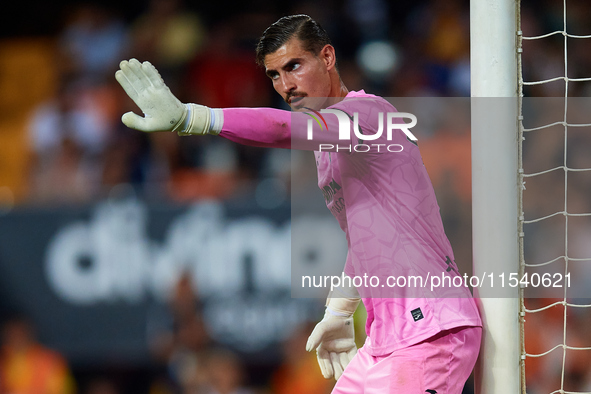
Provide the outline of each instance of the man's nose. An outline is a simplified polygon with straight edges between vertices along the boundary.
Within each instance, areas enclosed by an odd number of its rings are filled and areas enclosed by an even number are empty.
[[[284,75],[281,80],[282,88],[283,92],[286,94],[296,90],[296,86],[297,86],[293,78],[288,75]]]

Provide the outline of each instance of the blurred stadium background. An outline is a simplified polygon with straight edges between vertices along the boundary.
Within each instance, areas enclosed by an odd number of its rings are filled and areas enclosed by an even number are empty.
[[[3,326],[0,393],[168,394],[173,393],[327,393],[333,385],[320,377],[314,356],[304,352],[306,337],[322,313],[323,300],[290,298],[289,252],[290,187],[295,171],[315,176],[308,156],[296,152],[242,147],[217,138],[183,138],[170,134],[143,134],[123,127],[120,114],[136,109],[113,78],[120,60],[133,57],[153,62],[179,100],[217,107],[256,106],[286,107],[254,62],[254,45],[264,29],[282,15],[307,12],[328,30],[337,51],[341,75],[348,88],[390,97],[469,96],[469,6],[465,0],[386,0],[205,2],[175,0],[129,1],[42,1],[4,4],[0,22],[0,312]],[[470,136],[468,129],[436,129],[419,137],[425,164],[434,182],[446,228],[460,268],[471,271]],[[562,74],[561,38],[536,42],[524,52],[524,73],[527,80],[541,80]],[[561,1],[526,2],[522,11],[523,32],[533,36],[562,23]],[[551,358],[527,369],[532,393],[545,388],[560,374],[560,362]],[[567,377],[577,388],[591,390],[591,361],[587,355],[568,364]],[[532,350],[561,328],[561,314],[537,316],[536,326],[548,328],[532,332]],[[570,0],[569,24],[582,30],[591,25],[591,1]],[[591,52],[582,44],[571,47],[570,76],[591,68]],[[528,158],[560,154],[561,148],[550,138],[537,141]],[[557,84],[527,87],[527,96],[563,96]],[[591,182],[581,181],[576,185],[578,202],[588,208]],[[585,157],[590,135],[581,133],[570,155]],[[591,85],[584,83],[568,96],[589,96]],[[588,317],[583,313],[577,317],[583,338]],[[580,228],[582,248],[591,229]]]

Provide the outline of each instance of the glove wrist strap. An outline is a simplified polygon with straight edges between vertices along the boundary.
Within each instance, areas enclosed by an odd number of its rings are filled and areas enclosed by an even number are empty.
[[[224,123],[224,114],[223,109],[219,108],[211,108],[210,111],[211,116],[210,129],[209,133],[214,135],[218,135],[221,131]]]
[[[350,317],[353,315],[359,304],[361,299],[359,298],[329,298],[327,301],[326,310],[331,314],[337,316]]]
[[[208,107],[192,103],[190,104],[184,104],[186,110],[185,115],[173,130],[173,131],[177,131],[178,135],[182,136],[196,134],[200,135],[209,134],[211,131],[211,111]]]
[[[352,314],[350,313],[345,313],[338,311],[336,311],[331,308],[327,306],[326,309],[326,313],[333,316],[340,317],[345,317],[347,318],[352,316]]]

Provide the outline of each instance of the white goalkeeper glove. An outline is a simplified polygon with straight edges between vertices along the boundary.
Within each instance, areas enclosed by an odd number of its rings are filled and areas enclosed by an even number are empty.
[[[212,130],[212,111],[208,107],[196,104],[183,104],[173,95],[162,79],[155,67],[147,61],[142,63],[135,59],[120,62],[120,68],[114,76],[129,96],[144,113],[144,118],[132,112],[125,113],[122,117],[122,122],[128,127],[145,132],[164,131],[176,131],[179,135],[202,134],[219,134],[219,130]],[[220,111],[215,113],[219,116],[224,113]]]
[[[348,289],[344,292],[332,291],[327,300],[327,306],[324,317],[315,327],[307,341],[306,350],[310,352],[316,348],[318,362],[322,373],[325,378],[329,379],[334,376],[335,380],[338,380],[346,367],[356,354],[357,350],[355,338],[353,315],[360,301],[357,291],[354,287]]]

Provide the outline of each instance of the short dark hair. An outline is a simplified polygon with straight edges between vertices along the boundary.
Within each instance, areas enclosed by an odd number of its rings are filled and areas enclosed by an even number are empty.
[[[317,56],[324,46],[331,43],[330,39],[326,31],[313,19],[309,15],[299,14],[282,17],[265,30],[258,43],[256,49],[256,61],[258,65],[263,66],[266,55],[273,53],[277,50],[293,37],[297,37],[302,43],[305,50]]]

